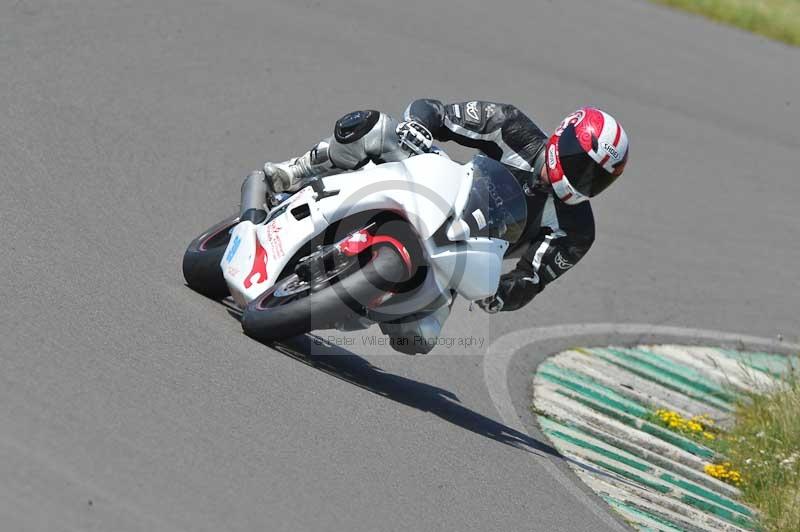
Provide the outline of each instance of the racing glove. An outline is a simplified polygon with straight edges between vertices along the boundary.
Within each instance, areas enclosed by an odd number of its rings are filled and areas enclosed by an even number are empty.
[[[402,147],[412,155],[416,155],[431,152],[432,147],[433,137],[429,130],[422,124],[414,120],[408,120],[398,124],[396,128],[396,132],[400,146]]]
[[[536,273],[519,266],[510,272],[501,276],[497,292],[492,296],[476,302],[481,309],[492,314],[501,311],[512,311],[517,310],[531,301],[543,288]]]

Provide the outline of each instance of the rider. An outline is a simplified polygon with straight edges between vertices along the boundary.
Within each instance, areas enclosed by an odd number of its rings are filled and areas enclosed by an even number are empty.
[[[600,193],[622,174],[628,157],[628,137],[618,122],[610,115],[596,108],[584,107],[567,116],[549,138],[521,111],[513,105],[479,101],[445,104],[435,99],[419,99],[412,102],[404,112],[404,121],[398,124],[389,116],[376,111],[357,111],[344,116],[336,123],[333,136],[320,142],[304,155],[278,164],[266,163],[263,173],[254,173],[244,185],[242,212],[258,219],[266,215],[259,209],[265,192],[263,182],[275,192],[296,191],[308,177],[325,173],[359,168],[368,162],[380,163],[400,160],[409,156],[408,152],[421,153],[432,149],[432,140],[451,141],[476,149],[504,164],[523,186],[528,202],[528,212],[541,214],[529,218],[526,232],[511,252],[523,245],[529,245],[513,270],[502,276],[496,294],[478,303],[481,308],[490,313],[516,310],[527,304],[550,283],[575,265],[587,252],[594,240],[594,219],[588,199]],[[440,329],[446,313],[436,319]]]

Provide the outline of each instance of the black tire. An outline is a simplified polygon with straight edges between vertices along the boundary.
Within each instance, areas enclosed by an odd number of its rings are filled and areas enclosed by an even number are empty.
[[[382,245],[377,247],[371,261],[338,282],[315,291],[309,289],[281,298],[278,294],[295,276],[286,277],[269,290],[254,300],[245,308],[241,322],[245,334],[261,341],[271,341],[285,339],[319,329],[331,328],[337,324],[361,314],[364,306],[381,296],[408,277],[406,266],[398,252],[392,246]]]
[[[230,295],[229,290],[223,276],[220,264],[230,238],[229,230],[238,223],[239,218],[237,214],[228,218],[213,226],[191,242],[184,253],[182,266],[183,274],[187,284],[190,288],[203,295],[216,300],[222,299]]]

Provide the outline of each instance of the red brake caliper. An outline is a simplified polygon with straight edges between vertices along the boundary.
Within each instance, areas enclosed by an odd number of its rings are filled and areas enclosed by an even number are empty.
[[[392,237],[385,235],[372,235],[365,228],[352,234],[346,239],[339,243],[339,250],[347,256],[355,256],[378,244],[384,243],[392,245],[396,249],[404,263],[409,275],[412,273],[412,263],[410,255],[405,246],[398,240]],[[388,300],[395,292],[389,291],[378,296],[366,306],[371,307],[376,307]]]

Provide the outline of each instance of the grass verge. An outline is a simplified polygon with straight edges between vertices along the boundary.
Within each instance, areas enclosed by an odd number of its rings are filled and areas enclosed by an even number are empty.
[[[737,407],[735,427],[726,436],[726,454],[729,468],[741,472],[742,481],[739,485],[745,500],[761,512],[764,529],[777,532],[797,532],[800,528],[800,376],[791,371],[786,378],[786,385],[782,390],[764,395],[752,394]]]
[[[770,393],[740,395],[735,414],[735,425],[729,430],[721,430],[708,416],[702,415],[686,418],[676,412],[664,409],[655,410],[645,419],[712,449],[718,453],[718,460],[705,466],[704,470],[709,475],[740,488],[743,500],[760,512],[760,530],[775,532],[800,532],[800,374],[790,369],[782,380],[782,386]]]
[[[800,46],[800,0],[650,0],[654,2],[705,16],[708,18],[722,22],[796,46]]]

